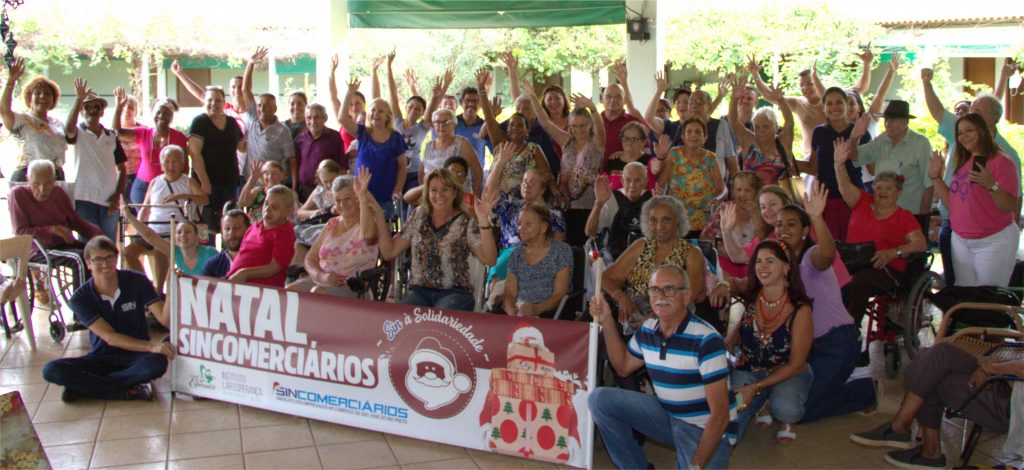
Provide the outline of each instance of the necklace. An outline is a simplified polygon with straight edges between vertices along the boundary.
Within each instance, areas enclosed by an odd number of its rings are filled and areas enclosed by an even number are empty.
[[[769,300],[765,295],[763,289],[758,296],[759,301],[764,305],[770,308],[775,308],[779,306],[783,302],[786,297],[786,293],[784,290],[779,297],[774,300]]]
[[[774,309],[766,306],[759,302],[755,309],[754,321],[756,325],[755,334],[762,344],[768,344],[771,340],[771,335],[777,328],[781,322],[785,308],[789,304],[788,299],[784,300],[781,297],[778,301],[781,305]]]

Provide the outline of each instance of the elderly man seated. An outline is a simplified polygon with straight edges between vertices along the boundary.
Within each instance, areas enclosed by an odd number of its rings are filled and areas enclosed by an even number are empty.
[[[54,164],[48,160],[35,160],[28,165],[28,176],[29,184],[16,186],[11,189],[8,200],[14,233],[18,235],[32,235],[45,249],[58,249],[63,252],[80,254],[82,242],[102,233],[98,227],[88,221],[75,212],[71,199],[62,189],[54,184],[56,172]],[[40,306],[49,305],[48,289],[35,289],[36,297]],[[35,252],[34,259],[41,260],[41,254]],[[78,234],[77,240],[73,232]]]
[[[647,291],[654,313],[627,343],[623,341],[617,319],[613,316],[606,300],[595,297],[590,308],[595,320],[602,326],[610,363],[619,375],[626,376],[646,365],[655,391],[653,395],[635,391],[606,387],[596,388],[589,396],[589,408],[613,463],[620,468],[648,468],[649,463],[639,443],[633,436],[635,431],[663,443],[674,443],[677,456],[677,468],[726,468],[736,434],[735,413],[737,402],[729,393],[729,377],[725,343],[713,326],[689,313],[691,290],[688,273],[676,265],[661,265],[653,270]]]
[[[639,162],[631,162],[625,165],[622,174],[622,188],[618,191],[612,191],[608,176],[599,176],[594,186],[596,201],[587,220],[585,231],[586,237],[592,237],[607,229],[607,238],[604,245],[603,254],[609,262],[618,258],[632,242],[643,237],[641,229],[641,210],[644,203],[651,199],[652,193],[646,190],[647,176],[647,167]]]

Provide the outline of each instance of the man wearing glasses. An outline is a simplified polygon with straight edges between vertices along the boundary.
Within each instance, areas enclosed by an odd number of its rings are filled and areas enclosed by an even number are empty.
[[[154,400],[150,381],[163,375],[175,354],[174,346],[168,342],[150,342],[146,312],[151,312],[164,326],[169,323],[163,300],[155,291],[151,282],[141,273],[117,269],[118,250],[114,242],[104,236],[95,236],[84,247],[84,258],[93,277],[74,293],[69,303],[78,321],[90,330],[90,351],[82,357],[57,359],[48,363],[43,370],[43,378],[49,382],[65,387],[61,398],[65,403],[81,398]]]
[[[620,468],[648,468],[648,461],[639,442],[633,437],[633,430],[660,442],[676,445],[678,468],[723,468],[727,466],[736,430],[735,413],[736,403],[729,393],[728,369],[724,340],[710,324],[688,312],[691,295],[687,274],[678,266],[662,265],[652,273],[648,291],[655,317],[647,320],[626,345],[607,302],[597,298],[591,301],[591,311],[602,329],[610,363],[620,376],[626,376],[646,365],[655,392],[653,396],[645,393],[606,387],[596,388],[589,397],[589,407],[613,463]]]

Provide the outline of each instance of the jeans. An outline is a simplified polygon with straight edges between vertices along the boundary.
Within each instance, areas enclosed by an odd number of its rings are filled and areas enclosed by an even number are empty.
[[[779,421],[789,424],[797,423],[803,418],[805,407],[813,378],[813,373],[809,367],[808,369],[782,382],[762,390],[761,394],[754,397],[747,408],[737,418],[739,426],[738,435],[741,439],[750,421],[770,398],[769,407],[772,416]],[[767,377],[770,373],[766,371],[757,372],[733,369],[729,380],[734,391],[746,385],[760,381]],[[743,398],[744,402],[748,400],[747,396]]]
[[[677,455],[677,468],[687,468],[698,447],[704,429],[672,416],[667,413],[654,395],[614,388],[598,387],[589,395],[588,402],[590,411],[611,459],[618,468],[629,469],[648,469],[648,461],[641,446],[633,436],[633,430],[665,444],[674,444]],[[703,468],[727,468],[732,447],[727,439],[722,436],[709,462]]]
[[[405,297],[401,301],[402,304],[436,308],[444,310],[457,310],[469,312],[473,311],[475,304],[475,300],[471,291],[456,288],[450,289],[437,289],[420,286],[411,286]]]
[[[130,196],[129,201],[133,204],[141,204],[144,202],[145,196],[148,190],[149,183],[136,177],[130,187]]]
[[[857,362],[860,352],[859,329],[854,325],[850,324],[834,328],[819,338],[815,338],[807,360],[814,372],[802,422],[808,423],[829,417],[843,415],[866,408],[876,402],[876,397],[872,379],[867,377],[848,382],[847,381]]]
[[[43,378],[49,382],[66,387],[86,397],[105,399],[118,399],[123,397],[129,388],[160,377],[167,371],[168,361],[163,354],[124,351],[115,353],[88,354],[82,357],[57,359],[46,364],[43,371]]]
[[[943,268],[943,275],[946,286],[951,286],[955,285],[955,272],[953,263],[951,243],[952,237],[951,221],[947,218],[942,220],[942,224],[938,236],[938,242]]]
[[[109,207],[106,205],[101,205],[87,201],[75,200],[75,212],[88,221],[99,227],[103,234],[113,240],[117,240],[116,236],[117,226],[117,212],[109,213]]]

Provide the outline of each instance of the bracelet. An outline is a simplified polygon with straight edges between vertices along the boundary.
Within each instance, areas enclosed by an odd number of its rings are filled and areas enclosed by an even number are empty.
[[[480,230],[489,230],[493,228],[493,225],[489,226],[485,226],[487,227],[482,226],[478,227]]]
[[[717,283],[716,287],[723,286],[723,285],[731,291],[732,289],[731,284],[726,280],[721,280]]]
[[[761,382],[757,382],[756,384],[755,382],[755,395],[760,395],[762,389],[762,385]]]

